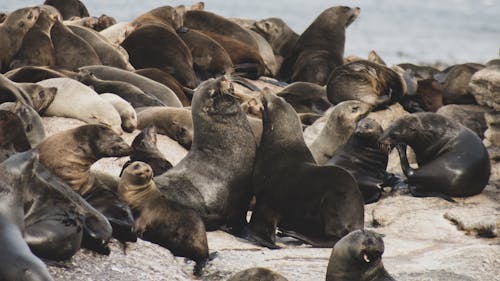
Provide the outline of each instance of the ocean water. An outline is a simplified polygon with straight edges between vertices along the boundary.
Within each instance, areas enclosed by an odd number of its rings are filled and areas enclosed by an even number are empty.
[[[254,19],[262,19],[270,17],[279,17],[286,21],[297,33],[301,33],[325,8],[337,5],[357,6],[361,8],[360,16],[347,30],[345,54],[366,57],[370,50],[376,50],[388,64],[407,62],[433,64],[438,63],[447,65],[456,63],[473,62],[484,63],[499,56],[500,44],[500,0],[421,0],[417,1],[391,0],[338,1],[318,0],[301,1],[297,0],[263,1],[259,0],[247,1],[205,0],[206,10],[228,17],[234,17]],[[129,21],[140,14],[158,6],[167,5],[189,5],[199,1],[155,0],[83,0],[91,15],[98,16],[104,13],[113,16],[119,21]],[[40,4],[44,0],[0,0],[0,11],[10,11],[24,6]]]

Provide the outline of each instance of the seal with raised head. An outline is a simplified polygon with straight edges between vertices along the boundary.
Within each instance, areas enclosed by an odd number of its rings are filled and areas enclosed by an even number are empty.
[[[49,5],[55,7],[60,13],[64,20],[68,20],[72,17],[79,17],[81,18],[89,16],[89,12],[83,3],[79,0],[46,0],[43,5]]]
[[[205,227],[198,213],[194,210],[171,200],[161,193],[152,179],[153,175],[152,169],[147,163],[137,161],[132,163],[123,171],[118,188],[120,196],[131,208],[135,221],[134,226],[134,230],[140,238],[160,245],[168,249],[176,256],[181,256],[189,258],[195,261],[196,265],[194,269],[194,274],[199,276],[209,257],[208,245]]]
[[[417,197],[439,196],[449,200],[446,196],[461,197],[471,196],[480,193],[488,183],[490,175],[490,163],[488,153],[481,140],[474,132],[455,121],[436,113],[414,113],[397,120],[386,129],[380,138],[380,142],[396,146],[400,156],[401,166],[406,177],[411,194]],[[418,168],[414,169],[410,167],[406,155],[406,145],[410,146],[416,154]]]
[[[280,68],[279,77],[285,81],[299,81],[315,83],[321,85],[326,85],[328,77],[334,68],[343,64],[344,49],[345,41],[345,29],[359,16],[360,10],[358,7],[354,8],[343,6],[338,6],[325,9],[315,20],[300,36],[296,43],[291,56],[287,57]]]
[[[325,115],[327,117],[327,121],[317,137],[307,144],[314,158],[319,165],[325,164],[336,152],[350,138],[356,127],[357,122],[370,113],[370,106],[367,104],[360,101],[352,100],[342,102],[331,108]]]
[[[250,268],[239,272],[232,276],[226,281],[252,281],[256,280],[263,281],[287,281],[289,280],[280,274],[273,271],[269,269],[260,267],[253,267],[255,268]]]
[[[20,119],[21,123],[21,128],[23,128],[30,145],[33,147],[35,146],[46,137],[45,130],[40,115],[30,106],[26,105],[21,102],[11,103],[12,102],[8,102],[0,104],[0,109],[5,110],[12,112],[17,115]],[[18,138],[19,142],[22,143],[21,138]],[[14,130],[12,132],[8,134],[13,134]]]
[[[365,204],[372,203],[378,201],[381,195],[381,188],[390,185],[389,181],[392,177],[386,172],[388,161],[388,149],[384,148],[378,141],[383,132],[381,125],[375,120],[368,118],[364,118],[358,122],[353,133],[347,142],[335,152],[333,156],[326,164],[340,167],[345,169],[353,175],[357,182],[364,199]]]
[[[384,252],[384,243],[382,239],[383,235],[367,230],[355,230],[344,237],[334,246],[328,264],[326,276],[326,281],[395,281],[385,269],[382,262],[382,256]]]
[[[38,7],[28,7],[13,11],[6,17],[5,21],[0,24],[0,38],[3,38],[0,42],[0,72],[4,72],[7,70],[11,60],[21,47],[24,36],[33,26],[37,22],[40,11]]]
[[[406,91],[406,84],[397,72],[383,65],[365,60],[358,60],[338,67],[333,70],[328,79],[327,90],[327,96],[329,101],[333,104],[348,100],[359,100],[371,105],[374,109],[397,102],[403,96]]]
[[[300,36],[292,30],[282,19],[278,18],[270,18],[259,21],[255,22],[251,28],[254,31],[258,33],[262,36],[268,41],[272,48],[274,53],[277,57],[277,61],[280,66],[284,59],[291,56],[294,47]]]
[[[192,104],[192,113],[194,133],[192,146],[187,155],[175,166],[162,175],[153,179],[166,197],[194,209],[199,212],[208,230],[213,230],[225,225],[236,234],[247,224],[246,219],[247,207],[251,198],[251,188],[250,183],[257,144],[247,118],[234,95],[234,88],[230,81],[225,76],[215,79],[210,79],[202,83],[195,92]]]
[[[290,104],[268,91],[264,91],[262,99],[263,108],[263,131],[262,140],[257,152],[252,181],[256,204],[248,227],[245,232],[248,238],[270,248],[277,248],[275,243],[277,227],[285,234],[296,238],[317,247],[331,247],[342,237],[353,230],[363,228],[364,222],[364,208],[363,199],[355,180],[346,170],[333,166],[318,166],[304,141],[300,121]]]

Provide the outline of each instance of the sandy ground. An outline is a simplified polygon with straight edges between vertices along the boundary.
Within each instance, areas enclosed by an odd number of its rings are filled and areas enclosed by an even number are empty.
[[[500,187],[490,184],[480,195],[458,200],[455,204],[436,198],[415,198],[403,193],[385,195],[383,199],[374,204],[367,205],[365,209],[365,227],[383,234],[386,248],[383,258],[386,268],[397,280],[408,281],[418,280],[447,281],[455,280],[500,281],[500,239],[498,235],[500,226]],[[50,270],[56,280],[90,280],[117,280],[124,281],[147,280],[197,280],[192,274],[193,262],[180,258],[173,257],[168,250],[144,241],[129,244],[126,249],[114,240],[112,244],[112,252],[110,256],[102,256],[82,249],[64,266],[50,266]],[[280,239],[279,244],[283,249],[273,250],[259,247],[220,231],[208,233],[210,250],[218,253],[217,257],[207,265],[201,280],[224,280],[239,271],[254,266],[266,267],[281,273],[290,280],[324,280],[331,249],[311,248],[292,239]],[[158,136],[158,147],[174,166],[186,154],[186,150],[168,137]],[[77,120],[53,117],[43,117],[44,124],[49,135],[59,131],[84,124]],[[117,175],[127,158],[110,158],[101,160],[92,167]],[[500,167],[497,163],[493,168],[493,174],[490,183],[498,183],[500,178]],[[123,134],[124,139],[130,144],[138,131],[131,134]],[[390,166],[397,167],[397,158],[393,158]],[[483,236],[498,236],[493,238],[480,237],[479,233]]]

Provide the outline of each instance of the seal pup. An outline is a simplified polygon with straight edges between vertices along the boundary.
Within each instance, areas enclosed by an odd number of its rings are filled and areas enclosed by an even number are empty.
[[[314,158],[319,165],[325,164],[336,152],[342,145],[346,143],[354,131],[356,126],[357,122],[369,114],[371,107],[367,104],[360,101],[350,100],[338,104],[325,113],[327,120],[324,126],[317,137],[311,141],[307,143],[310,150]]]
[[[187,155],[175,166],[162,175],[154,178],[155,183],[166,197],[181,204],[195,209],[201,216],[208,231],[217,229],[224,225],[228,227],[231,232],[238,234],[247,223],[246,219],[247,207],[251,198],[251,188],[250,184],[256,149],[256,142],[247,118],[241,109],[238,101],[234,96],[234,88],[226,76],[215,79],[210,79],[202,83],[196,90],[192,103],[192,115],[194,132],[192,145]]]
[[[125,163],[122,168],[120,175],[123,173],[124,169],[128,167],[132,163],[138,161],[144,162],[150,166],[153,172],[153,176],[158,176],[164,173],[174,166],[165,158],[165,157],[159,150],[156,145],[157,143],[157,131],[156,127],[152,126],[148,126],[141,131],[134,139],[131,145],[134,150],[130,156],[130,160]]]
[[[109,93],[104,94],[98,95],[112,105],[116,110],[120,116],[121,120],[121,127],[124,132],[131,133],[137,128],[137,115],[135,109],[131,105],[131,104],[117,95]]]
[[[397,120],[385,130],[379,141],[389,145],[396,145],[401,161],[401,166],[406,177],[411,194],[417,197],[438,196],[451,200],[448,196],[457,197],[464,197],[479,194],[488,183],[490,175],[490,163],[488,153],[481,140],[476,134],[459,123],[437,113],[414,113]],[[414,169],[409,166],[405,151],[408,144],[415,152],[418,168]]]
[[[103,80],[120,81],[129,83],[137,87],[147,94],[155,96],[158,99],[165,105],[171,107],[182,107],[182,104],[173,91],[164,85],[146,77],[127,71],[121,69],[108,66],[89,66],[80,68],[80,72],[85,71],[91,72],[96,77]],[[112,93],[119,94],[114,92]]]
[[[60,13],[63,19],[66,20],[70,19],[72,17],[78,17],[82,18],[85,17],[89,17],[88,10],[82,2],[78,0],[46,0],[43,5],[49,5],[55,7]]]
[[[9,111],[15,114],[20,118],[21,124],[27,139],[32,148],[35,146],[46,137],[45,131],[40,115],[31,107],[20,102],[12,103],[8,102],[0,104],[0,109]],[[22,143],[21,139],[22,137],[18,138],[19,143]],[[8,134],[13,134],[14,131]]]
[[[381,187],[390,185],[391,174],[387,173],[388,155],[388,147],[386,148],[377,141],[383,132],[381,125],[375,120],[368,118],[364,118],[358,122],[354,131],[348,141],[336,151],[332,158],[325,165],[334,165],[345,169],[353,175],[363,196],[365,204],[372,203],[378,201],[381,195]]]
[[[286,57],[280,69],[278,77],[283,81],[292,82],[299,81],[315,83],[321,85],[325,85],[331,72],[334,68],[343,64],[344,49],[345,41],[345,30],[359,15],[360,11],[359,7],[353,8],[342,6],[335,6],[327,9],[320,14],[314,21],[300,36],[295,45],[291,56]]]
[[[53,87],[57,88],[57,93],[54,99],[45,112],[45,116],[53,116],[66,117],[78,119],[91,124],[104,124],[109,126],[117,132],[121,132],[121,119],[119,114],[112,105],[99,96],[95,91],[83,84],[75,80],[68,78],[53,78],[36,83],[45,87]]]
[[[326,276],[326,281],[395,281],[384,268],[382,261],[382,256],[384,252],[384,243],[382,239],[383,235],[367,230],[362,230],[353,231],[341,239],[333,248],[328,264]]]
[[[364,222],[364,208],[363,199],[355,180],[348,172],[341,168],[333,166],[317,166],[311,153],[304,142],[300,120],[291,106],[284,100],[264,89],[262,98],[263,110],[263,129],[262,140],[257,152],[252,181],[256,204],[248,226],[245,232],[247,238],[269,248],[279,248],[275,243],[277,227],[285,234],[296,238],[317,247],[331,247],[343,236],[355,229],[363,228]]]
[[[38,19],[31,29],[26,34],[23,39],[22,44],[19,50],[13,58],[9,66],[10,69],[14,69],[23,66],[51,66],[55,65],[56,57],[55,50],[50,37],[50,31],[53,25],[57,21],[57,16],[49,13],[50,12],[42,8],[40,10]]]
[[[134,230],[140,238],[152,242],[168,249],[176,256],[181,256],[186,257],[195,261],[194,275],[200,276],[203,268],[206,264],[209,258],[208,244],[205,227],[198,213],[194,210],[171,200],[164,196],[157,187],[153,180],[153,172],[150,166],[143,162],[132,162],[128,167],[124,169],[118,187],[120,196],[130,207],[133,213],[134,219]]]
[[[23,39],[26,34],[33,26],[37,22],[40,11],[39,7],[28,7],[26,8],[18,9],[9,14],[6,18],[0,25],[0,38],[3,38],[0,42],[0,72],[6,72],[11,61],[11,60],[21,47]]]
[[[172,90],[178,98],[184,107],[189,107],[191,104],[192,94],[192,90],[186,88],[179,83],[176,78],[169,73],[164,71],[157,68],[145,68],[134,71],[135,73],[148,78],[162,84]]]
[[[269,269],[260,267],[253,267],[255,268],[250,268],[239,272],[232,276],[226,281],[252,281],[256,280],[263,281],[287,281],[289,280],[280,274],[273,271]]]
[[[131,104],[133,108],[148,106],[164,106],[164,103],[157,98],[156,96],[146,93],[142,90],[134,85],[133,84],[121,81],[106,80],[102,80],[93,75],[94,74],[90,72],[85,70],[79,73],[76,79],[80,82],[90,87],[95,91],[100,94],[111,93],[115,94],[119,96]]]
[[[331,73],[326,87],[328,100],[333,104],[348,100],[359,100],[371,105],[375,109],[397,102],[403,96],[406,91],[406,85],[404,81],[397,72],[383,65],[365,60],[358,60],[335,68]]]
[[[0,163],[7,159],[14,154],[18,152],[22,152],[31,149],[31,146],[29,142],[23,129],[23,125],[19,117],[15,114],[11,112],[6,110],[0,109]]]

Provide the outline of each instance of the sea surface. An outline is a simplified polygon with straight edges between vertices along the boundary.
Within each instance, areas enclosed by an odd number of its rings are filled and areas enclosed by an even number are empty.
[[[254,19],[262,19],[270,17],[281,17],[299,34],[326,8],[338,5],[357,6],[361,8],[360,16],[347,30],[345,55],[354,55],[366,57],[370,50],[376,50],[388,64],[393,64],[405,62],[449,65],[457,63],[472,62],[484,63],[499,56],[500,44],[500,0],[421,0],[417,1],[393,0],[336,1],[318,0],[301,1],[297,0],[277,1],[255,1],[205,0],[206,10],[228,17],[234,17]],[[189,5],[199,1],[137,0],[83,0],[91,15],[96,16],[106,14],[114,17],[119,21],[129,21],[144,12],[162,5]],[[25,6],[41,4],[44,0],[0,0],[0,11],[10,11]]]

